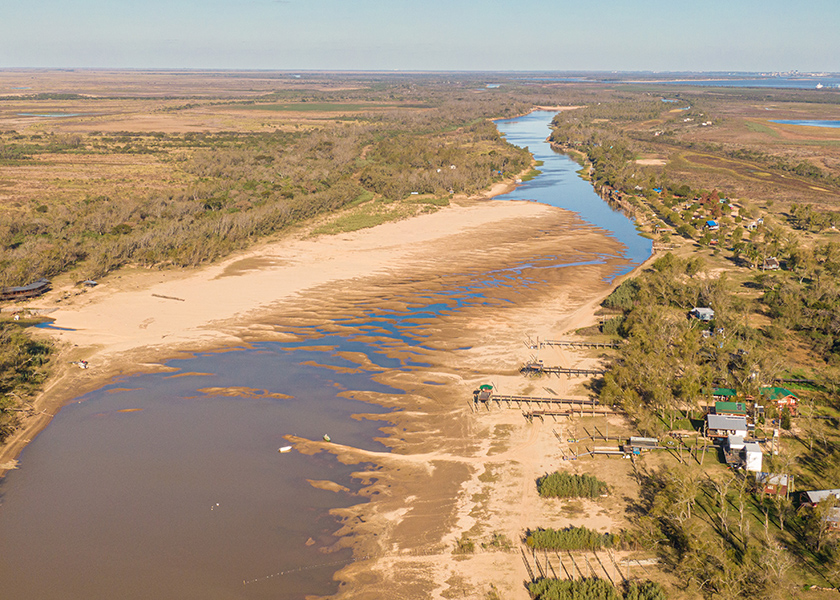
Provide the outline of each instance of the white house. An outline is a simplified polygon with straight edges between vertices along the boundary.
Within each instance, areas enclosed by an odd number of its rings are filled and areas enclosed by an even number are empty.
[[[720,415],[710,414],[707,417],[707,436],[714,438],[727,438],[731,435],[734,436],[739,436],[743,439],[748,435],[748,429],[745,416]]]

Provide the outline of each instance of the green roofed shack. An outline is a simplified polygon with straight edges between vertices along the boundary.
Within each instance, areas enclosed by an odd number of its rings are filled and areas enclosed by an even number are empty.
[[[745,416],[747,412],[745,403],[737,402],[732,402],[720,401],[715,403],[715,414],[720,415],[728,415]]]
[[[760,390],[761,397],[773,402],[780,411],[787,408],[792,415],[797,414],[798,397],[788,389],[780,387],[765,387]]]
[[[736,392],[734,389],[724,388],[714,388],[712,395],[715,398],[731,398],[736,396]]]

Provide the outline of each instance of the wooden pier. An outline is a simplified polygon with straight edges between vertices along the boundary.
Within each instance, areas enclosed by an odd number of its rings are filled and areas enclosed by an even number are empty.
[[[476,400],[488,403],[496,401],[497,406],[501,406],[501,402],[505,402],[509,409],[512,403],[516,403],[516,408],[522,408],[522,405],[529,406],[535,405],[540,409],[544,404],[548,407],[560,405],[588,406],[591,407],[599,404],[598,399],[571,399],[552,397],[520,396],[521,395],[499,395],[492,392],[486,400],[481,400],[479,396]]]
[[[580,411],[568,410],[534,410],[526,412],[523,412],[523,416],[531,422],[536,417],[544,421],[546,417],[554,417],[552,418],[561,417],[583,415],[589,416],[608,415],[614,414],[612,410],[608,409],[602,409],[597,411],[593,410],[588,410],[584,413],[581,406]]]
[[[574,376],[584,376],[603,375],[606,371],[601,369],[567,368],[551,366],[544,366],[541,361],[526,363],[520,370],[521,373],[528,375],[539,375],[543,374],[566,375],[570,378]]]
[[[609,342],[585,342],[566,340],[543,340],[534,345],[530,346],[533,348],[539,348],[551,346],[574,348],[583,348],[616,349],[622,345],[617,341]]]

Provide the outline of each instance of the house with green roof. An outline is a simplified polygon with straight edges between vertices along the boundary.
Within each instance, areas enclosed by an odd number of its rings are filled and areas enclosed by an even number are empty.
[[[713,388],[712,395],[714,399],[723,401],[728,400],[735,397],[737,394],[734,389],[726,388]]]
[[[791,414],[796,414],[797,405],[799,400],[797,396],[791,391],[785,388],[779,387],[772,387],[769,386],[761,388],[760,393],[761,397],[768,401],[773,402],[781,412],[786,407]]]
[[[715,403],[715,414],[720,415],[746,416],[747,412],[746,404],[742,402],[719,401]]]

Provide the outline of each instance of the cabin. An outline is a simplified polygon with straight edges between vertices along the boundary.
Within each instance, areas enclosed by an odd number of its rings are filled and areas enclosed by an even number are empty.
[[[738,416],[707,414],[706,435],[711,438],[720,439],[728,438],[731,435],[745,437],[749,434],[745,416]]]
[[[827,525],[828,531],[832,532],[836,532],[840,531],[840,507],[833,507],[828,510],[826,514],[823,518]]]
[[[710,231],[715,231],[719,230],[719,224],[714,220],[707,220],[705,224],[706,228]]]
[[[762,267],[763,270],[780,270],[780,263],[776,257],[768,257],[764,259]]]
[[[486,403],[492,400],[492,394],[493,386],[488,384],[484,384],[479,387],[479,389],[474,391],[474,402],[482,402]]]
[[[712,392],[712,397],[717,401],[730,401],[729,399],[733,398],[737,395],[735,389],[725,388],[714,388]]]
[[[643,451],[649,451],[658,447],[658,439],[656,438],[640,437],[634,436],[630,438],[628,443],[624,445],[623,450],[633,454],[639,454]]]
[[[37,297],[45,293],[51,289],[51,282],[47,279],[43,278],[24,286],[12,287],[8,287],[0,289],[0,300],[5,301],[10,301],[19,300]]]
[[[780,412],[786,407],[792,415],[796,415],[797,411],[798,397],[788,389],[779,387],[763,387],[760,391],[760,395],[767,400],[775,404]]]
[[[755,475],[757,488],[760,493],[766,495],[783,496],[787,497],[792,490],[793,477],[786,474],[779,474],[764,472],[757,472]]]
[[[717,415],[747,416],[747,408],[745,403],[739,402],[723,401],[715,402],[714,413]]]
[[[840,500],[840,489],[827,489],[825,490],[815,490],[803,492],[800,498],[802,506],[807,506],[814,507],[822,501],[831,497]]]
[[[714,310],[708,307],[695,307],[689,312],[689,316],[705,322],[711,321],[714,317]]]
[[[761,448],[757,442],[746,442],[742,451],[742,454],[744,459],[745,469],[750,472],[760,472],[762,468],[762,461],[763,457]]]

